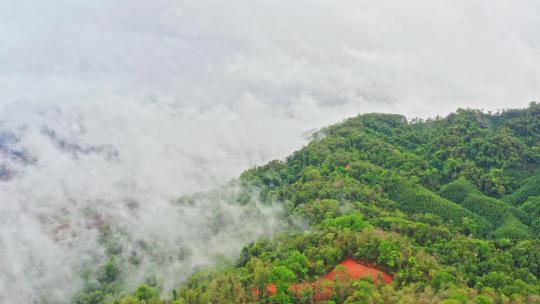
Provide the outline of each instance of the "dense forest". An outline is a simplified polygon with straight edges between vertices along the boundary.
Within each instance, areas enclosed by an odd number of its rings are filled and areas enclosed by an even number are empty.
[[[238,303],[514,303],[540,303],[540,104],[531,103],[528,108],[491,113],[478,110],[460,109],[446,117],[408,120],[401,115],[381,114],[364,114],[320,130],[307,145],[284,160],[277,160],[245,172],[231,184],[242,188],[235,202],[239,204],[282,204],[291,228],[270,238],[260,239],[246,246],[236,260],[197,272],[170,294],[161,294],[159,282],[148,282],[127,294],[120,290],[114,247],[110,252],[110,260],[88,276],[96,277],[74,301],[78,304],[117,303],[123,304]],[[391,277],[391,283],[374,277],[353,278],[340,263],[348,259],[368,265]],[[107,242],[107,227],[102,227],[103,242]],[[333,279],[322,279],[330,273]]]

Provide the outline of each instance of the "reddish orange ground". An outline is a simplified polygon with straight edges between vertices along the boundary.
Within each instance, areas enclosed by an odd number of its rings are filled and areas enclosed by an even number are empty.
[[[315,290],[319,290],[315,294],[315,298],[320,300],[328,298],[331,294],[331,289],[323,287],[325,281],[334,281],[337,279],[346,279],[347,277],[354,280],[368,277],[372,278],[375,284],[379,284],[379,273],[384,284],[390,284],[394,278],[391,275],[380,270],[373,266],[356,261],[352,259],[348,259],[339,264],[345,267],[343,274],[336,270],[337,267],[322,278],[312,283],[300,283],[291,285],[290,290],[297,293],[303,290],[306,286],[310,286]],[[276,284],[269,284],[266,289],[270,295],[274,295],[276,292]],[[259,290],[255,288],[252,293],[255,295],[259,295]]]
[[[392,282],[393,278],[391,275],[384,272],[372,266],[365,264],[360,263],[352,259],[348,259],[344,261],[339,265],[345,266],[345,272],[350,275],[351,279],[358,279],[367,277],[371,276],[375,284],[378,284],[379,277],[378,279],[379,274],[381,274],[384,283],[389,284]],[[334,280],[336,276],[336,269],[327,274],[325,278],[330,280]]]

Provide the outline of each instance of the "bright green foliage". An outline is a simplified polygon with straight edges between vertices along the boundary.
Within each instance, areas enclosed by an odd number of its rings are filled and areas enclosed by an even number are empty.
[[[534,196],[540,196],[540,173],[525,180],[522,186],[514,192],[504,197],[503,200],[508,203],[515,206],[519,205],[526,201],[529,197]]]
[[[375,294],[377,291],[376,286],[371,281],[367,280],[359,280],[352,284],[355,290],[353,294],[350,299],[348,299],[349,303],[369,303],[369,300],[373,299]]]
[[[296,280],[296,276],[293,271],[284,266],[277,266],[272,269],[269,278],[269,284],[274,283],[276,286],[276,294],[270,298],[277,303],[293,303],[293,298],[289,290],[289,286]]]
[[[431,283],[431,286],[436,290],[443,290],[455,285],[457,282],[457,280],[453,275],[446,271],[440,271],[440,272],[436,274]]]
[[[500,226],[508,217],[512,216],[509,206],[496,199],[488,197],[482,194],[473,194],[466,199],[462,202],[462,206],[480,216],[496,227]]]
[[[462,304],[464,303],[460,301],[455,299],[447,299],[440,302],[442,304]]]
[[[335,227],[338,229],[351,229],[357,231],[361,230],[369,226],[369,223],[363,219],[362,215],[358,212],[352,212],[352,213],[342,216],[330,219],[323,221],[322,226],[325,227]]]
[[[521,210],[507,204],[500,200],[487,196],[482,193],[471,183],[462,177],[442,187],[440,192],[442,196],[454,201],[485,219],[496,228],[504,224],[505,227],[497,228],[498,238],[504,237],[517,238],[521,239],[530,237],[530,232],[528,227],[521,222],[530,223],[530,216]],[[513,237],[511,231],[511,230],[513,230]],[[508,232],[509,235],[505,236]]]
[[[445,303],[445,301],[448,301],[448,303],[453,303],[468,304],[469,302],[469,298],[468,294],[464,291],[456,288],[454,288],[450,290],[449,291],[448,299],[447,299],[441,303]]]
[[[477,188],[464,177],[461,177],[441,187],[440,194],[443,197],[449,200],[457,203],[462,204],[465,200],[473,195],[477,195],[482,193]]]
[[[430,191],[424,187],[413,182],[401,179],[389,180],[388,191],[389,197],[398,203],[400,209],[408,213],[414,214],[419,213],[430,213],[440,217],[452,225],[461,225],[464,218],[468,218],[473,219],[481,232],[484,233],[490,228],[490,224],[484,219],[457,204],[447,200]]]
[[[496,229],[493,233],[493,237],[497,239],[506,238],[514,240],[531,239],[533,236],[528,227],[514,217],[509,217],[500,228]]]
[[[146,285],[140,285],[136,290],[134,294],[137,299],[141,301],[149,301],[152,299],[158,298],[159,296],[159,292],[156,288]]]
[[[477,304],[493,304],[494,302],[492,298],[488,296],[482,295],[480,295],[474,298],[474,303]]]
[[[532,218],[536,218],[540,217],[540,196],[533,196],[528,198],[526,202],[522,204],[519,208],[520,210]]]
[[[399,265],[401,257],[401,250],[399,242],[386,241],[382,241],[380,244],[378,249],[379,253],[377,260],[378,263],[389,266],[389,267],[394,268]]]
[[[296,280],[301,280],[305,279],[308,269],[308,260],[306,256],[298,251],[292,251],[283,263],[285,267],[292,271],[296,276]]]
[[[526,202],[521,205],[518,209],[524,214],[526,214],[529,219],[530,224],[532,231],[534,231],[536,235],[540,235],[540,196],[536,196],[532,197],[529,197]]]

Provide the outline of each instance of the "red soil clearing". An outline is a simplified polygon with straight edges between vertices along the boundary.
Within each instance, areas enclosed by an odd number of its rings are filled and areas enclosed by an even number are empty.
[[[298,294],[301,291],[308,286],[311,286],[314,290],[318,290],[314,295],[315,300],[321,300],[329,298],[333,291],[329,288],[324,286],[324,281],[349,280],[347,279],[357,280],[363,278],[371,277],[375,284],[381,284],[380,280],[382,277],[382,283],[387,284],[392,283],[393,279],[392,275],[378,269],[374,266],[358,262],[352,259],[348,259],[339,264],[343,267],[341,271],[337,267],[320,279],[312,283],[303,283],[291,285],[290,290]],[[267,287],[268,294],[272,296],[276,293],[276,284],[269,284]],[[251,291],[255,295],[260,295],[259,289],[255,288]]]
[[[358,279],[368,277],[372,277],[375,284],[379,284],[379,273],[382,277],[382,279],[385,284],[390,284],[394,278],[390,275],[372,266],[354,261],[353,259],[348,259],[339,264],[345,267],[345,273],[349,274],[351,279]],[[324,278],[330,280],[335,280],[337,274],[335,269],[328,273]]]

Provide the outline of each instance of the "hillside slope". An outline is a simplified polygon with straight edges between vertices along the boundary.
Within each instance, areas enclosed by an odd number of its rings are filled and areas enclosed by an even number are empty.
[[[351,259],[376,266],[393,276],[392,285],[374,284],[373,280],[345,278],[328,282],[327,290],[331,290],[330,303],[540,303],[540,251],[538,183],[540,164],[540,105],[533,103],[526,109],[490,114],[475,110],[459,110],[444,118],[408,121],[401,115],[375,114],[361,115],[320,130],[310,143],[283,161],[274,161],[244,172],[233,184],[240,185],[244,194],[239,195],[238,203],[251,204],[257,201],[267,204],[278,203],[283,205],[291,223],[291,229],[270,239],[261,239],[244,248],[235,264],[197,272],[167,300],[158,300],[159,281],[152,286],[143,285],[132,295],[116,301],[123,303],[312,303],[319,301],[316,290],[305,288],[300,293],[289,290],[292,284],[315,282],[344,260]],[[99,303],[111,301],[120,293],[108,285],[80,295],[78,303]],[[309,222],[309,229],[294,228],[299,219]],[[277,287],[274,293],[265,292],[269,283]]]

